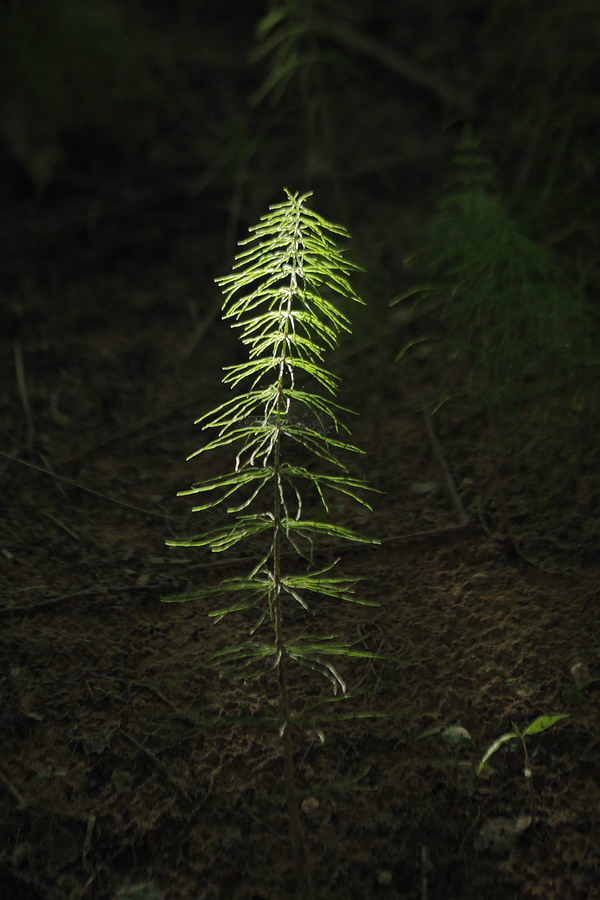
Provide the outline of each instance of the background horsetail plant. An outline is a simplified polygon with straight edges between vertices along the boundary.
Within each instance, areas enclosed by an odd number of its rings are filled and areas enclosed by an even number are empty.
[[[343,438],[349,431],[338,415],[351,412],[334,401],[339,380],[322,365],[324,350],[335,347],[340,331],[350,331],[349,319],[337,306],[344,301],[362,303],[348,280],[356,266],[345,259],[333,236],[349,237],[345,229],[324,219],[305,205],[310,193],[300,195],[286,190],[286,200],[271,207],[240,245],[245,248],[236,257],[233,274],[216,279],[223,292],[223,317],[231,320],[248,352],[248,361],[226,367],[223,381],[234,389],[243,384],[248,388],[196,420],[217,434],[189,459],[209,450],[231,451],[232,469],[225,474],[199,482],[179,495],[205,494],[210,498],[193,511],[209,510],[223,503],[234,520],[189,539],[168,541],[169,546],[204,547],[221,553],[248,539],[257,547],[257,562],[247,575],[227,578],[218,584],[167,600],[230,597],[209,614],[217,621],[230,613],[254,609],[257,614],[248,641],[213,655],[213,663],[245,669],[255,663],[270,663],[276,671],[279,690],[279,731],[283,746],[285,786],[300,891],[308,898],[312,892],[294,777],[292,735],[293,718],[288,687],[288,667],[293,661],[323,674],[337,691],[345,692],[345,683],[331,659],[337,656],[375,656],[331,635],[317,636],[292,632],[285,610],[290,601],[308,611],[310,598],[320,595],[370,605],[353,594],[360,577],[331,574],[339,560],[317,566],[312,562],[315,537],[375,544],[380,542],[331,522],[328,498],[342,494],[370,509],[361,492],[375,489],[350,475],[340,456],[344,451],[363,452]],[[318,519],[303,513],[310,497],[326,515]],[[290,556],[297,559],[293,572],[284,566]],[[330,471],[318,471],[310,462],[315,460]]]

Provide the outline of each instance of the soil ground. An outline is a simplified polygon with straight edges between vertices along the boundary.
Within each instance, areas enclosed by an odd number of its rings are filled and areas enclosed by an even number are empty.
[[[26,306],[12,303],[14,330],[3,341],[3,441],[1,763],[2,896],[9,898],[284,898],[293,895],[294,880],[283,795],[280,744],[268,720],[276,702],[276,684],[268,671],[239,683],[205,666],[215,649],[244,640],[249,623],[233,616],[213,625],[205,606],[161,603],[161,598],[244,570],[244,558],[165,548],[163,540],[195,530],[185,501],[173,495],[220,464],[182,461],[202,440],[191,422],[220,396],[220,367],[231,360],[236,345],[218,319],[196,340],[181,297],[194,295],[191,245],[176,264],[149,266],[141,278],[119,262],[111,275],[75,278],[57,298],[32,292]],[[518,551],[496,534],[495,500],[480,448],[479,419],[447,410],[436,416],[431,434],[418,404],[438,376],[432,359],[415,372],[393,366],[383,345],[375,351],[343,354],[330,365],[345,378],[342,400],[360,411],[352,435],[366,453],[355,470],[381,489],[372,514],[340,507],[339,522],[382,538],[382,546],[341,549],[343,573],[369,576],[361,591],[377,608],[318,601],[309,628],[341,636],[386,658],[339,665],[353,697],[340,712],[376,711],[382,718],[325,717],[296,735],[295,758],[307,840],[316,890],[322,898],[590,898],[599,896],[600,755],[597,681],[578,686],[570,671],[574,665],[599,677],[598,563],[587,543],[595,511],[589,507],[591,472],[563,473],[563,507],[537,508],[521,482],[508,479],[503,488],[520,529]],[[533,777],[527,781],[517,741],[496,752],[489,779],[477,777],[472,766],[495,737],[540,715],[563,712],[571,716],[528,741]],[[302,671],[292,675],[297,709],[329,693]],[[467,728],[472,743],[453,749],[428,729]],[[467,517],[463,523],[449,493],[449,474]]]

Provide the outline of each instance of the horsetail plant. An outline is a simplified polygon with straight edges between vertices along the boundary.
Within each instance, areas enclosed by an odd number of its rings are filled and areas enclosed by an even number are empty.
[[[344,438],[350,431],[340,420],[340,414],[352,412],[334,401],[339,379],[322,365],[324,350],[334,348],[341,331],[350,332],[350,320],[339,308],[340,301],[362,303],[349,282],[350,273],[358,268],[345,258],[334,237],[349,237],[345,229],[326,220],[305,205],[312,193],[298,194],[285,190],[287,200],[272,206],[240,244],[244,248],[235,258],[233,274],[216,279],[223,292],[223,318],[231,320],[248,352],[248,361],[225,367],[223,382],[235,389],[244,383],[248,388],[196,420],[217,433],[188,459],[210,450],[232,452],[232,469],[225,474],[201,481],[179,496],[202,494],[211,497],[192,511],[207,511],[223,504],[233,520],[189,539],[167,541],[171,547],[203,547],[222,553],[244,541],[252,541],[258,560],[247,575],[228,577],[219,584],[166,600],[230,598],[208,614],[217,622],[232,612],[253,610],[257,613],[249,640],[213,655],[215,665],[228,663],[243,672],[254,664],[271,664],[277,675],[279,696],[278,724],[283,746],[285,788],[295,860],[302,896],[313,896],[294,778],[292,735],[294,717],[288,686],[288,669],[292,661],[322,674],[331,682],[334,693],[345,692],[344,680],[331,660],[337,656],[374,656],[333,635],[291,634],[286,609],[290,601],[309,612],[309,597],[321,596],[370,605],[378,605],[355,597],[354,590],[361,577],[331,574],[339,559],[320,566],[313,562],[313,541],[318,538],[376,544],[380,542],[330,521],[330,501],[335,495],[350,498],[371,510],[361,492],[375,490],[363,481],[350,476],[340,454],[363,452]],[[308,492],[326,515],[304,517]],[[286,568],[289,556],[299,559],[293,572]],[[330,471],[317,471],[325,463]]]

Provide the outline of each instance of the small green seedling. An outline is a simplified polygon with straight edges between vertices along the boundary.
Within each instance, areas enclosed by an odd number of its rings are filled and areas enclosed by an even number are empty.
[[[325,351],[334,349],[342,332],[352,331],[344,307],[353,302],[363,304],[348,280],[357,266],[347,260],[335,239],[348,237],[347,230],[321,217],[305,204],[311,193],[297,194],[285,189],[286,199],[272,206],[240,244],[244,249],[236,256],[233,273],[217,279],[224,293],[223,316],[237,328],[248,359],[226,367],[223,382],[235,389],[234,396],[199,418],[205,429],[213,429],[213,438],[188,458],[216,450],[229,465],[225,473],[200,480],[179,495],[202,495],[194,511],[211,513],[211,528],[189,538],[168,541],[168,546],[207,548],[218,554],[249,541],[248,560],[255,554],[253,568],[240,576],[231,563],[231,575],[216,585],[203,585],[183,595],[162,598],[167,602],[216,601],[210,615],[216,623],[232,613],[253,614],[247,622],[249,638],[213,653],[208,662],[220,668],[230,665],[233,675],[243,678],[248,670],[264,671],[266,663],[276,673],[279,691],[277,726],[282,741],[284,778],[298,882],[304,900],[313,897],[295,776],[292,737],[303,709],[294,710],[290,674],[296,664],[326,677],[335,693],[347,696],[345,682],[334,663],[340,658],[374,658],[378,656],[334,635],[307,632],[290,613],[290,605],[315,615],[319,597],[378,607],[378,602],[357,597],[354,592],[363,576],[331,574],[339,559],[316,563],[313,558],[314,544],[321,538],[375,545],[381,542],[331,521],[332,500],[352,500],[371,510],[362,493],[376,490],[362,480],[350,475],[342,454],[363,452],[345,439],[350,432],[339,416],[352,412],[335,401],[339,379],[322,365]]]
[[[536,718],[522,731],[513,723],[513,731],[504,733],[489,746],[476,767],[476,774],[484,778],[489,771],[486,763],[494,753],[504,744],[514,739],[520,741],[523,752],[524,762],[524,775],[527,779],[532,777],[532,773],[526,741],[526,737],[543,732],[562,719],[569,717],[569,714],[562,713],[548,716],[543,715]]]

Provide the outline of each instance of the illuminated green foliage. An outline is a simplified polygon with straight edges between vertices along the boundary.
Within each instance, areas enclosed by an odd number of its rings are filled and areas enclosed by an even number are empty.
[[[186,601],[205,597],[222,601],[210,614],[217,621],[232,613],[254,610],[256,616],[250,639],[212,654],[211,663],[219,668],[227,664],[239,675],[266,663],[276,672],[279,686],[278,731],[283,740],[285,786],[298,881],[304,898],[313,896],[295,785],[291,734],[294,717],[288,690],[288,663],[292,662],[316,671],[330,681],[334,694],[346,695],[346,684],[331,659],[374,656],[335,636],[291,633],[285,613],[290,602],[307,611],[315,596],[368,604],[353,594],[360,577],[331,574],[338,560],[316,567],[312,564],[314,539],[323,538],[377,544],[375,540],[331,521],[329,497],[342,496],[370,508],[360,492],[374,490],[349,474],[340,454],[362,452],[347,440],[348,429],[339,416],[347,410],[334,401],[338,379],[323,366],[324,352],[334,347],[341,331],[350,331],[349,317],[339,307],[342,302],[360,302],[348,279],[355,266],[346,260],[334,238],[348,236],[343,228],[324,219],[305,205],[310,194],[286,193],[286,201],[273,206],[242,244],[243,249],[236,257],[233,274],[217,279],[224,293],[223,316],[240,330],[240,339],[248,352],[248,361],[225,367],[224,384],[248,387],[197,420],[215,435],[190,458],[211,450],[233,452],[233,467],[224,475],[200,481],[182,495],[200,495],[203,501],[194,510],[204,512],[224,504],[232,521],[187,539],[167,541],[171,547],[206,547],[218,554],[246,541],[251,544],[251,555],[261,541],[256,563],[246,575],[226,578],[219,584],[165,600]],[[304,510],[309,492],[325,515],[321,518],[307,517]],[[288,572],[285,548],[305,562],[302,569]],[[265,638],[253,638],[264,624]],[[324,463],[334,472],[318,471]]]
[[[242,244],[231,275],[217,279],[224,293],[223,316],[240,330],[240,340],[248,350],[248,361],[226,367],[223,382],[234,388],[247,383],[250,387],[196,420],[216,435],[190,457],[213,450],[234,449],[233,469],[220,476],[201,481],[180,495],[201,495],[201,502],[193,511],[205,511],[224,504],[233,521],[186,539],[169,541],[169,546],[208,547],[214,552],[225,552],[244,540],[263,538],[264,550],[247,576],[228,578],[217,587],[201,588],[174,600],[187,600],[207,596],[234,597],[233,601],[211,612],[216,621],[230,613],[257,607],[259,613],[253,632],[267,620],[272,628],[272,642],[233,648],[229,658],[244,663],[271,657],[276,666],[285,655],[324,673],[336,688],[344,683],[326,657],[339,654],[343,644],[329,639],[288,645],[283,634],[283,601],[288,598],[307,610],[310,596],[319,594],[365,604],[353,594],[359,578],[330,575],[337,562],[299,574],[282,571],[282,544],[311,561],[314,538],[379,543],[330,520],[330,497],[345,496],[370,509],[362,494],[374,489],[349,474],[340,454],[362,452],[347,440],[348,428],[340,419],[340,413],[351,412],[334,401],[339,380],[322,365],[324,353],[335,346],[340,331],[350,331],[349,320],[336,301],[361,302],[347,278],[355,267],[335,244],[334,236],[347,236],[346,230],[327,221],[306,206],[309,194],[299,195],[286,191],[287,201],[273,206]],[[304,516],[307,490],[317,500],[325,515],[321,520]],[[308,462],[312,456],[335,471],[320,472]],[[298,462],[298,447],[307,459]],[[347,655],[361,655],[348,646]]]

